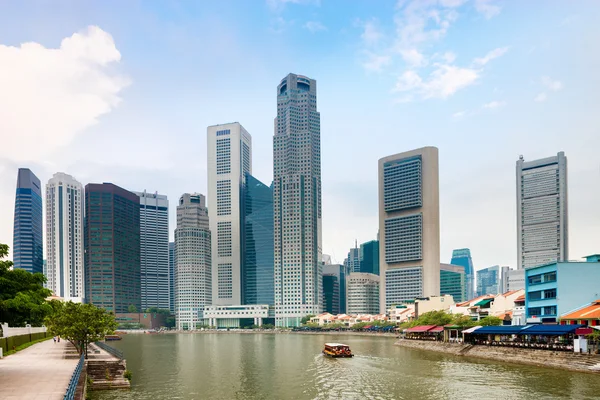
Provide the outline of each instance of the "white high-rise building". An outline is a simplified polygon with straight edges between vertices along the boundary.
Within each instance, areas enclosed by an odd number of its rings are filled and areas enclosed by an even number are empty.
[[[379,228],[381,233],[380,240],[380,274],[381,278],[380,295],[380,310],[387,310],[393,305],[417,298],[440,295],[440,237],[439,214],[439,182],[438,149],[434,147],[426,147],[386,157],[379,160]]]
[[[380,276],[369,273],[351,272],[347,278],[347,314],[380,314]]]
[[[562,151],[555,156],[527,162],[521,155],[516,164],[517,200],[518,258],[518,269],[532,267],[557,261],[568,261],[568,207],[567,184],[567,158]]]
[[[204,318],[204,307],[212,303],[211,235],[209,228],[209,219],[204,195],[196,193],[192,194],[185,193],[180,197],[177,209],[177,227],[175,231],[175,303],[176,325],[178,330],[193,330],[206,322]]]
[[[55,173],[46,186],[46,255],[47,287],[57,295],[66,299],[81,302],[84,296],[84,276],[83,229],[84,195],[83,186],[70,175],[63,173]]]
[[[252,143],[250,134],[238,122],[233,123],[207,127],[208,155],[208,197],[210,229],[213,234],[212,247],[212,253],[213,305],[242,305],[241,286],[241,213],[240,209],[241,199],[241,190],[245,181],[246,173],[251,173],[252,157]]]
[[[317,109],[317,94],[316,81],[301,75],[289,74],[280,83],[277,88],[277,116],[275,120],[275,133],[273,141],[274,176],[275,300],[276,326],[298,326],[303,316],[322,313],[322,266],[321,262],[322,246],[320,123],[320,115]]]
[[[168,204],[167,196],[145,192],[133,192],[139,197],[140,205],[140,272],[141,302],[142,310],[152,307],[163,309],[170,309],[169,260],[169,237]]]

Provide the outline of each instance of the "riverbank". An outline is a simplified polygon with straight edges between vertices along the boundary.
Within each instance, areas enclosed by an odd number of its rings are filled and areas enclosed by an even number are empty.
[[[586,372],[600,374],[600,355],[593,355],[535,349],[531,349],[462,344],[428,341],[401,339],[394,344],[406,348],[438,352],[458,356],[472,357],[489,360],[554,368],[580,372]]]
[[[398,334],[392,333],[380,333],[366,332],[344,331],[302,331],[280,330],[275,330],[271,329],[267,330],[255,330],[241,329],[237,330],[233,329],[229,330],[222,329],[216,330],[211,330],[178,331],[174,330],[170,331],[165,331],[158,333],[148,333],[151,334],[289,334],[312,335],[344,335],[357,336],[380,337],[396,338]],[[117,334],[144,334],[150,331],[137,330],[133,331],[119,330]]]

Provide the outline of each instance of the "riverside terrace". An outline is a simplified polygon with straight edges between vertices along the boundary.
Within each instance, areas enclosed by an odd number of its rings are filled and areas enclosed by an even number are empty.
[[[491,326],[470,328],[462,331],[464,344],[475,345],[499,346],[560,351],[598,353],[599,344],[591,340],[587,341],[586,336],[590,335],[595,328],[588,327],[584,325],[509,325],[507,326]],[[449,332],[455,330],[456,326],[449,325],[444,327],[438,326],[418,326],[404,330],[404,339],[452,342]]]

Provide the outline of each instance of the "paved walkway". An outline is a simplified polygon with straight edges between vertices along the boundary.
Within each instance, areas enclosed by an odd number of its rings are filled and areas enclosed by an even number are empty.
[[[0,360],[0,399],[5,400],[59,400],[63,399],[64,395],[73,372],[79,360],[75,359],[63,359],[67,348],[73,348],[68,341],[63,340],[59,343],[55,343],[51,339],[32,346]]]

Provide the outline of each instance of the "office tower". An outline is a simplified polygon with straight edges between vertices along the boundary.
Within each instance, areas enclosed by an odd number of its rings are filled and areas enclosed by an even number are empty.
[[[367,242],[360,245],[359,256],[360,272],[367,273],[371,273],[379,276],[379,240],[373,240],[368,242]]]
[[[208,173],[208,196],[210,229],[213,234],[212,247],[212,261],[213,297],[212,304],[217,305],[242,305],[241,280],[241,228],[242,214],[240,209],[241,201],[241,190],[245,180],[245,173],[251,173],[251,157],[252,149],[251,136],[238,122],[228,124],[211,126],[207,127]]]
[[[69,300],[82,301],[85,295],[84,288],[84,234],[83,225],[84,203],[84,187],[70,175],[63,173],[55,173],[46,186],[46,272],[48,288],[53,291],[55,295]]]
[[[467,300],[467,290],[465,268],[462,266],[446,264],[440,264],[440,296],[449,295],[453,295],[453,300],[457,303],[462,302]]]
[[[379,228],[381,233],[380,258],[381,288],[380,307],[383,312],[391,306],[420,297],[440,295],[440,253],[438,149],[434,147],[426,147],[386,157],[379,160]]]
[[[46,278],[47,276],[47,261],[45,258],[43,261],[43,274]],[[43,285],[44,288],[48,288],[48,282],[46,281]]]
[[[380,278],[378,275],[367,273],[359,273],[353,272],[348,275],[347,304],[347,314],[380,314]]]
[[[349,273],[354,272],[361,272],[360,259],[360,252],[357,244],[355,240],[355,247],[350,249],[348,253],[347,258],[343,261]]]
[[[274,165],[274,226],[275,248],[275,282],[276,326],[298,326],[303,316],[320,313],[322,309],[322,279],[321,262],[322,244],[320,128],[320,115],[317,110],[316,81],[300,75],[288,74],[277,87],[277,116],[275,120],[275,134],[273,139]]]
[[[43,273],[42,202],[40,181],[34,173],[28,168],[19,168],[18,173],[15,202],[14,217],[13,246],[12,251],[14,268],[21,269],[34,273]]]
[[[144,190],[143,192],[134,192],[139,198],[140,228],[140,258],[141,306],[143,310],[153,307],[164,309],[169,309],[170,294],[169,273],[169,236],[168,203],[167,196],[156,193],[149,193]]]
[[[243,187],[242,206],[242,271],[242,304],[263,304],[274,305],[274,268],[273,193],[272,186],[267,186],[249,174],[246,174],[245,182]]]
[[[501,287],[501,269],[498,265],[486,268],[476,271],[477,283],[477,296],[489,294],[495,295],[500,293]]]
[[[522,155],[516,163],[517,199],[518,259],[518,269],[527,268],[557,261],[568,261],[568,207],[567,184],[567,159],[563,152],[559,152],[556,156],[525,162]]]
[[[453,250],[452,256],[450,264],[454,265],[463,266],[466,280],[466,294],[467,298],[465,300],[471,299],[475,297],[475,273],[471,256],[470,249],[466,248],[461,249],[457,249]]]
[[[327,312],[335,315],[340,314],[340,283],[338,278],[336,274],[331,274],[323,273],[322,277],[323,283],[322,282],[323,294],[323,312]]]
[[[322,266],[322,272],[323,276],[334,276],[336,281],[338,282],[339,290],[339,313],[346,313],[347,309],[347,278],[348,274],[345,266],[340,264],[326,264]],[[325,296],[325,288],[323,288],[324,298]],[[325,298],[324,301],[328,301]],[[325,307],[323,311],[326,311]]]
[[[175,312],[175,242],[169,242],[169,294],[170,292],[169,308],[172,314],[176,313]]]
[[[191,330],[196,329],[198,325],[204,323],[204,306],[210,305],[212,301],[211,235],[208,213],[205,196],[197,193],[191,194],[186,193],[180,197],[177,209],[177,227],[175,231],[175,309],[177,330]]]
[[[85,186],[84,252],[84,286],[87,302],[118,314],[141,310],[140,267],[140,223],[139,198],[133,193],[111,183],[89,184]]]
[[[507,291],[512,291],[516,290],[525,289],[525,269],[512,269],[508,271],[508,278],[507,276],[508,286]]]
[[[498,294],[499,293],[500,294],[504,293],[508,291],[509,284],[509,280],[510,267],[506,266],[504,266],[499,268]]]

